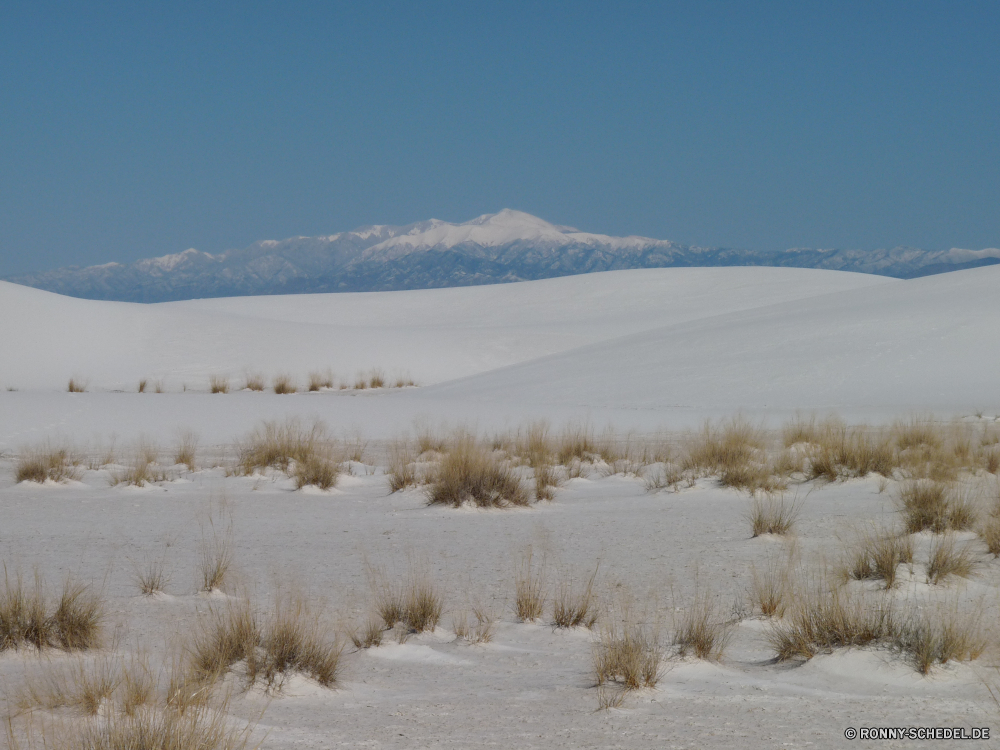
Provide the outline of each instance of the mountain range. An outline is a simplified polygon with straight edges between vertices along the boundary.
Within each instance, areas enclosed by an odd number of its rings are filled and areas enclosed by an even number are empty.
[[[571,227],[555,225],[527,213],[507,209],[457,224],[434,219],[405,226],[375,225],[327,236],[258,241],[246,248],[211,254],[195,250],[127,263],[111,263],[86,267],[71,267],[7,277],[8,281],[80,298],[142,302],[158,302],[198,298],[297,293],[377,291],[449,287],[510,282],[612,270],[661,267],[721,266],[778,266],[831,269],[909,278],[1000,263],[1000,249],[968,250],[927,250],[905,247],[871,251],[796,248],[775,252],[692,246],[638,236],[618,237],[583,232]]]

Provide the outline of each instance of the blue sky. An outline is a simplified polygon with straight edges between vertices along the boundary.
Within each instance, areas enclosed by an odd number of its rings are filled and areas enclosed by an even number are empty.
[[[572,2],[406,3],[5,3],[0,40],[0,274],[148,257],[195,247],[212,253],[267,238],[331,233],[370,223],[402,224],[432,217],[458,222],[508,206],[589,231],[645,235],[695,244],[777,249],[795,246],[872,248],[898,245],[981,248],[1000,244],[1000,2],[799,2],[602,3]]]

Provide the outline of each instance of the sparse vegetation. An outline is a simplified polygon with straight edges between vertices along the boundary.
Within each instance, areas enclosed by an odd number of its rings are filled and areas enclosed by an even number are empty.
[[[309,374],[308,387],[308,392],[316,392],[322,389],[332,389],[334,385],[333,375],[328,372],[326,374],[314,371]]]
[[[229,392],[229,379],[227,376],[219,375],[212,375],[210,378],[210,392],[214,394],[219,393],[225,394]]]
[[[368,569],[369,582],[372,589],[374,609],[387,631],[401,624],[407,631],[417,633],[434,630],[439,623],[443,609],[443,598],[427,573],[413,573],[402,583],[392,583],[383,570]]]
[[[86,391],[87,383],[80,379],[71,377],[68,382],[67,391],[71,393],[81,393]]]
[[[490,508],[529,505],[529,497],[517,472],[497,459],[470,435],[456,440],[455,444],[445,456],[437,470],[433,482],[428,491],[429,504],[442,504],[458,507],[468,502],[480,508]]]
[[[790,532],[800,511],[798,500],[788,500],[782,496],[768,495],[764,498],[754,496],[748,514],[752,535],[755,538],[764,534],[784,535]]]
[[[533,551],[530,547],[522,553],[515,572],[515,611],[517,618],[523,622],[532,622],[541,618],[544,610],[545,597],[544,584],[544,561],[536,569],[533,563]]]
[[[372,388],[382,388],[386,386],[385,374],[378,368],[372,370],[369,376],[369,386]]]
[[[950,530],[966,530],[974,527],[978,517],[977,505],[974,496],[967,492],[961,492],[953,485],[928,479],[908,481],[900,486],[897,504],[904,517],[904,522],[907,533],[914,533],[925,530],[940,533]]]
[[[157,461],[159,450],[155,444],[145,439],[140,439],[134,445],[130,451],[123,467],[110,471],[109,482],[111,486],[123,485],[139,487],[158,482],[166,481],[168,477],[165,471],[157,465]]]
[[[147,386],[148,381],[144,378],[139,380],[137,391],[139,393],[145,393]]]
[[[453,628],[455,636],[471,644],[480,644],[492,641],[495,622],[495,618],[481,607],[473,607],[472,615],[475,619],[475,623],[470,622],[468,613],[463,611],[456,617],[453,623]]]
[[[244,386],[244,390],[248,390],[256,392],[260,392],[265,390],[265,380],[264,376],[258,373],[247,373],[245,377]]]
[[[706,592],[697,592],[691,605],[686,610],[675,627],[673,643],[679,655],[684,656],[690,653],[701,659],[720,660],[732,635],[731,625],[723,620],[710,593]]]
[[[912,564],[914,555],[912,538],[908,535],[902,535],[872,528],[861,533],[854,547],[848,550],[844,568],[846,577],[857,580],[883,580],[886,588],[892,588],[896,581],[898,565],[903,564]]]
[[[780,561],[772,556],[761,570],[755,564],[751,568],[751,583],[749,591],[750,600],[753,607],[766,617],[783,617],[794,595],[791,576],[791,560]]]
[[[273,380],[273,389],[275,394],[293,394],[297,392],[297,387],[290,375],[283,374],[276,376]]]
[[[627,692],[638,689],[655,687],[661,677],[660,667],[664,654],[658,633],[655,628],[625,618],[623,621],[613,621],[602,625],[600,635],[593,652],[593,663],[600,707],[605,709],[621,705]]]
[[[16,463],[15,474],[16,483],[27,481],[41,483],[47,480],[58,482],[77,480],[81,477],[78,468],[79,461],[66,446],[55,446],[47,442],[35,447],[23,450]]]
[[[133,578],[142,595],[149,596],[164,592],[168,580],[163,559],[147,559],[144,563],[135,565]]]
[[[597,574],[597,568],[581,589],[576,590],[569,581],[564,581],[558,586],[553,605],[553,623],[556,627],[565,628],[582,626],[588,628],[592,628],[598,619],[594,596],[594,584]]]
[[[237,460],[232,472],[242,476],[249,476],[269,468],[276,468],[292,476],[296,464],[306,465],[319,460],[333,463],[333,442],[322,423],[316,422],[309,428],[304,427],[297,419],[291,418],[282,423],[267,421],[236,444]]]
[[[196,455],[198,443],[198,436],[190,430],[181,432],[174,450],[174,461],[175,465],[182,464],[188,467],[188,471],[197,471],[196,459]]]
[[[214,610],[203,626],[192,648],[191,667],[196,680],[202,683],[213,683],[239,663],[242,667],[246,686],[261,683],[268,691],[280,691],[286,677],[294,672],[307,675],[324,687],[333,687],[336,682],[342,648],[323,628],[319,619],[311,612],[302,596],[286,596],[277,601],[273,612],[266,616],[259,616],[247,599],[229,599],[225,607]]]
[[[104,608],[103,600],[87,586],[71,579],[66,579],[60,597],[53,603],[46,597],[42,579],[36,574],[33,586],[27,586],[19,572],[12,579],[4,566],[4,587],[0,600],[0,651],[31,646],[38,649],[49,647],[70,651],[91,649],[99,646]]]
[[[960,577],[967,578],[971,576],[977,564],[976,556],[973,549],[968,545],[957,546],[954,534],[948,533],[940,536],[932,545],[928,561],[927,570],[928,583],[939,584],[949,575],[955,575]]]
[[[321,455],[317,452],[295,463],[292,475],[298,490],[306,486],[314,486],[323,490],[329,490],[336,485],[340,471],[339,464],[327,455]]]
[[[417,484],[417,476],[411,453],[405,442],[396,442],[390,447],[388,464],[386,471],[390,492],[396,492]]]

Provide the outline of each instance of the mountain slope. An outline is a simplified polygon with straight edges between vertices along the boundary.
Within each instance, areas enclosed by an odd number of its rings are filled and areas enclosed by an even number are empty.
[[[525,213],[507,209],[458,224],[432,220],[401,227],[377,225],[324,237],[299,237],[278,241],[260,241],[246,248],[213,255],[195,250],[127,264],[112,263],[84,268],[73,267],[11,277],[9,281],[62,294],[90,299],[153,302],[212,297],[327,292],[375,291],[436,288],[514,282],[613,270],[668,267],[763,266],[814,268],[870,273],[905,278],[1000,262],[1000,249],[931,251],[909,248],[872,251],[793,249],[776,253],[686,246],[669,241],[633,236],[622,238],[584,232],[550,223]]]

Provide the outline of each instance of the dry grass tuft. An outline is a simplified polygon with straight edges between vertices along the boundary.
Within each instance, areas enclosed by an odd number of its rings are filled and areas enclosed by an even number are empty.
[[[570,582],[564,581],[558,586],[553,605],[553,623],[556,627],[565,628],[582,626],[589,629],[593,627],[598,618],[594,593],[594,583],[598,572],[596,568],[582,590],[575,590]]]
[[[76,378],[70,378],[68,382],[67,391],[71,393],[81,393],[86,391],[87,386],[86,382]]]
[[[308,430],[296,418],[290,418],[283,423],[265,422],[237,444],[237,462],[232,472],[246,477],[265,469],[276,468],[290,474],[294,463],[306,463],[312,459],[320,458],[332,461],[332,441],[321,422],[315,422]]]
[[[750,463],[760,462],[762,452],[767,448],[762,428],[753,425],[738,415],[716,427],[706,422],[701,432],[687,437],[685,444],[687,454],[684,464],[684,468],[705,476],[712,475],[721,475],[727,471],[732,472]]]
[[[887,589],[892,588],[896,581],[898,565],[903,564],[912,564],[914,555],[912,538],[908,535],[900,535],[871,528],[862,532],[854,547],[848,550],[844,566],[844,573],[847,578],[858,580],[883,580]]]
[[[906,533],[914,533],[925,530],[940,533],[950,530],[965,530],[975,527],[978,517],[977,498],[970,491],[960,492],[954,485],[932,480],[924,479],[903,483],[900,487],[897,499],[897,504],[903,514]]]
[[[551,500],[555,498],[555,488],[559,486],[560,482],[559,476],[556,471],[551,465],[545,464],[540,464],[534,467],[535,497],[536,501]]]
[[[784,535],[790,532],[800,512],[800,505],[797,499],[790,500],[772,495],[768,495],[764,498],[754,496],[747,517],[751,527],[752,537],[756,538],[764,534]]]
[[[798,658],[810,659],[817,653],[844,647],[857,647],[894,641],[901,631],[899,618],[893,605],[893,600],[886,595],[849,593],[838,587],[816,583],[800,592],[780,623],[775,624],[767,636],[779,660]]]
[[[591,427],[585,423],[577,425],[569,425],[563,429],[556,443],[556,450],[559,464],[569,466],[574,460],[583,461],[591,460],[598,453],[598,447]]]
[[[388,465],[386,471],[390,492],[393,493],[405,489],[410,486],[416,485],[418,481],[412,455],[407,445],[402,442],[396,442],[390,448]]]
[[[293,394],[297,392],[297,387],[290,375],[283,374],[276,376],[273,380],[273,389],[275,394]]]
[[[687,609],[676,628],[673,639],[673,644],[681,657],[691,653],[700,659],[720,660],[731,637],[732,629],[728,623],[724,622],[718,612],[715,602],[709,593],[697,593],[691,606]]]
[[[932,544],[927,567],[927,576],[928,582],[935,585],[941,583],[947,576],[952,575],[967,578],[972,575],[977,565],[976,556],[971,546],[967,544],[960,547],[956,546],[956,541],[953,534],[948,533],[943,535]]]
[[[427,574],[412,574],[404,584],[394,584],[389,581],[384,571],[369,568],[368,573],[369,582],[373,592],[373,601],[375,612],[382,621],[385,630],[391,629],[398,624],[404,626],[407,631],[417,633],[434,630],[439,623],[443,609],[443,598]]]
[[[79,461],[66,447],[54,446],[47,442],[36,447],[23,451],[17,460],[15,472],[15,479],[18,483],[28,481],[41,483],[49,480],[60,482],[80,479],[80,474],[78,468]]]
[[[213,611],[195,640],[191,653],[191,667],[195,680],[203,684],[215,682],[236,665],[242,662],[246,686],[261,683],[268,691],[279,691],[288,674],[294,672],[308,675],[325,687],[332,687],[336,682],[341,652],[341,646],[330,638],[301,596],[285,596],[277,600],[274,611],[267,617],[259,618],[248,599],[233,599],[228,601],[225,608]]]
[[[384,638],[384,629],[381,622],[371,617],[360,629],[355,629],[350,632],[349,636],[356,649],[366,649],[381,646]]]
[[[210,535],[206,534],[203,526],[202,531],[199,570],[203,591],[221,590],[232,566],[234,557],[232,536],[233,532],[231,523],[221,531],[215,528],[214,519],[209,518]]]
[[[263,375],[258,373],[246,373],[244,381],[244,390],[260,392],[265,390],[265,379]]]
[[[598,696],[602,708],[614,707],[621,704],[625,692],[645,687],[650,688],[655,687],[661,676],[660,665],[664,654],[658,635],[654,629],[632,622],[606,624],[601,629],[600,638],[595,647],[593,659],[596,684],[600,689],[615,684],[619,689],[618,694],[604,692]]]
[[[111,486],[123,485],[140,487],[157,482],[166,481],[168,477],[165,471],[157,466],[157,460],[159,449],[155,444],[144,439],[140,439],[131,449],[127,458],[124,467],[111,472],[108,481]]]
[[[544,559],[537,569],[533,566],[533,550],[529,547],[522,554],[515,572],[515,611],[517,618],[523,622],[532,622],[542,617],[545,602],[544,581]]]
[[[901,633],[897,640],[897,646],[911,657],[917,670],[923,674],[928,674],[934,664],[952,661],[971,661],[982,655],[989,645],[989,638],[982,624],[982,608],[963,611],[956,603],[946,610],[942,607],[934,611],[920,615]]]
[[[40,649],[47,647],[59,648],[67,651],[91,649],[100,646],[101,624],[104,614],[104,601],[86,585],[67,579],[59,598],[54,604],[47,600],[41,578],[36,575],[33,588],[28,589],[19,573],[12,581],[5,568],[4,589],[0,598],[0,651],[29,647]]]
[[[471,644],[487,643],[492,641],[495,622],[495,618],[481,607],[473,607],[472,614],[476,621],[475,624],[470,623],[468,613],[464,611],[457,616],[453,623],[453,630],[457,638],[461,639]]]
[[[470,435],[458,439],[455,446],[448,452],[437,469],[432,485],[428,489],[428,504],[445,504],[456,508],[468,502],[480,508],[491,508],[529,505],[529,497],[517,472],[499,461]]]
[[[139,381],[137,389],[137,393],[145,393],[148,383],[147,379],[144,378]]]
[[[384,372],[381,370],[376,368],[371,371],[368,383],[371,388],[382,388],[386,386],[386,380]]]
[[[328,455],[321,455],[317,453],[308,456],[304,459],[295,463],[293,474],[297,490],[307,486],[314,486],[323,490],[329,490],[336,485],[340,472],[340,465]]]
[[[791,574],[791,559],[780,562],[772,556],[767,562],[763,569],[759,571],[755,564],[751,568],[751,582],[749,593],[751,604],[765,617],[783,617],[794,595]]]
[[[165,565],[163,559],[148,559],[143,564],[134,566],[133,580],[139,589],[141,594],[145,596],[151,596],[165,591],[169,578],[165,570]]]
[[[196,471],[197,467],[196,462],[196,455],[198,444],[198,438],[197,434],[191,431],[183,431],[180,435],[174,451],[174,461],[175,465],[180,464],[186,465],[189,471]]]
[[[213,375],[210,378],[210,392],[214,394],[219,393],[225,394],[229,392],[229,379],[227,376]]]
[[[325,374],[317,372],[312,372],[309,374],[308,387],[308,392],[316,392],[322,389],[331,389],[335,386],[333,376],[329,372]]]

